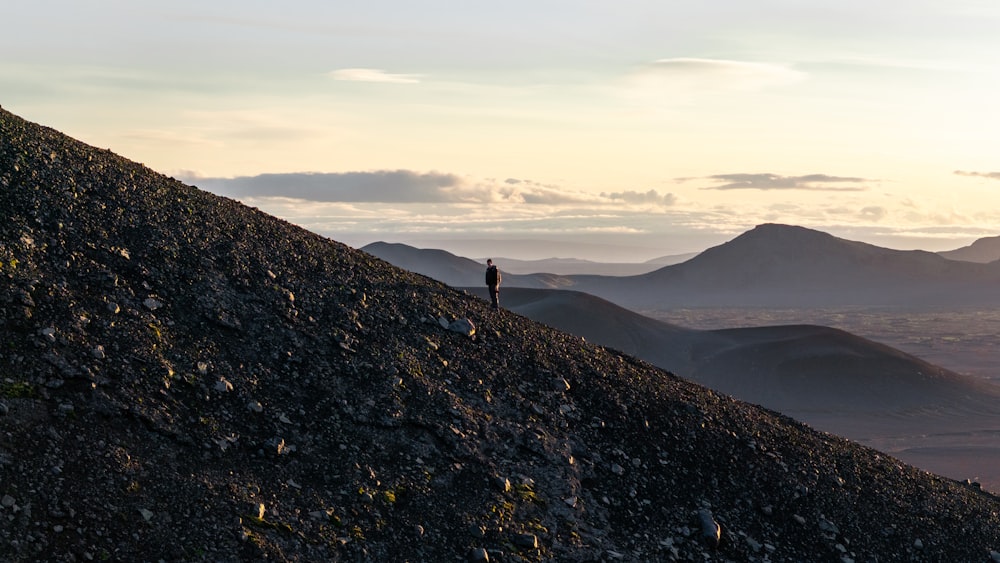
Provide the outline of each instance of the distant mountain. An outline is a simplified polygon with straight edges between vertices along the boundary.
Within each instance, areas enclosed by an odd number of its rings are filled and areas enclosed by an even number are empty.
[[[485,263],[457,256],[446,251],[435,249],[419,249],[408,245],[397,243],[376,242],[365,246],[360,249],[397,266],[434,279],[455,287],[481,286],[485,284]],[[502,272],[502,285],[514,287],[547,288],[561,287],[569,283],[561,276],[545,273],[522,275],[508,271],[505,263],[499,260],[495,260]]]
[[[953,260],[983,263],[988,263],[1000,260],[1000,236],[995,236],[978,239],[968,246],[949,251],[942,251],[937,254],[948,259]]]
[[[764,224],[724,244],[709,249],[684,263],[665,267],[648,274],[621,278],[590,276],[573,276],[565,287],[597,295],[633,309],[660,309],[679,306],[833,306],[854,305],[949,306],[959,304],[1000,304],[1000,263],[980,264],[952,261],[931,252],[891,250],[864,243],[841,239],[819,231],[788,225]]]
[[[1000,546],[1000,499],[975,486],[928,473],[876,451],[679,378],[651,364],[506,311],[493,312],[485,301],[225,198],[218,197],[0,110],[0,537],[0,561],[662,561],[981,561]]]
[[[556,274],[561,276],[574,275],[592,275],[625,276],[644,274],[668,265],[680,263],[694,257],[697,253],[663,256],[639,263],[598,262],[572,258],[552,258],[536,260],[521,260],[504,257],[492,257],[495,263],[502,264],[505,271],[514,274],[534,274],[543,273]],[[485,259],[479,261],[484,263]]]
[[[717,247],[712,247],[686,261],[643,274],[626,276],[537,274],[504,276],[505,287],[570,289],[595,295],[634,310],[660,310],[674,307],[747,306],[811,307],[818,306],[889,306],[938,307],[980,305],[1000,305],[1000,262],[985,264],[952,260],[928,251],[900,251],[842,239],[820,231],[789,225],[763,224]],[[419,250],[405,245],[376,243],[363,249],[400,266],[457,287],[481,285],[482,264],[441,251]]]
[[[502,257],[493,257],[495,264],[502,265],[505,272],[516,274],[550,273],[560,275],[575,275],[586,274],[616,276],[641,274],[650,272],[662,266],[646,263],[603,263],[571,258],[552,258],[536,260],[520,260]]]
[[[645,262],[645,264],[664,266],[682,263],[698,255],[698,252],[690,252],[692,253],[687,253],[671,255],[667,255],[651,259]]]

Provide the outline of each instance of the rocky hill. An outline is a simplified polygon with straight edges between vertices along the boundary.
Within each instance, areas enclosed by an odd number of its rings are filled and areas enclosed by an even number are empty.
[[[977,239],[971,245],[948,251],[940,251],[937,254],[948,259],[953,260],[986,263],[993,262],[1000,259],[1000,236],[994,236]]]
[[[0,519],[0,559],[8,561],[543,561],[854,561],[986,561],[1000,558],[1000,501],[976,487],[921,472],[890,457],[686,382],[652,366],[506,312],[494,314],[485,302],[236,203],[198,190],[0,110]]]

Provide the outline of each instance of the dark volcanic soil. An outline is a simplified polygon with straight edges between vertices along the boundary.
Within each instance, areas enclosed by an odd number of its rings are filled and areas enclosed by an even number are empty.
[[[977,488],[918,471],[890,457],[808,428],[766,410],[729,399],[642,363],[507,312],[493,313],[487,303],[226,199],[214,196],[0,111],[0,560],[328,561],[988,561],[1000,544],[1000,501]],[[468,318],[478,327],[474,336],[445,329],[440,322]]]

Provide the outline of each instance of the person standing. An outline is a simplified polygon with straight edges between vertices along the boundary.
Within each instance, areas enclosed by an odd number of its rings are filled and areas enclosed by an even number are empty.
[[[494,265],[492,259],[487,259],[487,267],[485,275],[485,280],[490,296],[493,309],[499,309],[499,288],[501,281],[501,274],[496,265]]]

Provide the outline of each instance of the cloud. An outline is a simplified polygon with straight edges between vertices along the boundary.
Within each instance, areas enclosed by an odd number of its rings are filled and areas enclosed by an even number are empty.
[[[456,202],[454,191],[464,185],[462,178],[452,174],[422,173],[403,170],[389,171],[334,173],[299,173],[269,174],[232,178],[192,178],[202,187],[234,198],[261,197],[285,197],[320,202],[381,202],[385,203]]]
[[[715,90],[757,90],[772,86],[790,84],[804,79],[805,74],[783,65],[718,59],[686,58],[669,58],[654,61],[641,66],[628,77],[633,85],[643,89],[654,90],[710,91]]]
[[[738,190],[745,189],[770,190],[840,191],[865,191],[868,187],[857,185],[870,180],[857,177],[843,177],[820,174],[812,174],[800,176],[784,176],[768,173],[739,173],[735,174],[723,174],[710,176],[705,178],[722,184],[701,189],[708,190]],[[677,179],[682,182],[690,179]]]
[[[673,193],[660,194],[656,191],[652,189],[646,192],[628,191],[608,193],[602,193],[601,196],[614,201],[621,201],[631,204],[652,204],[669,206],[676,204],[676,197]]]
[[[401,74],[394,74],[386,72],[380,69],[358,68],[347,68],[332,71],[328,74],[336,80],[343,81],[368,82],[382,83],[405,84],[419,83],[418,79],[419,75]]]
[[[243,200],[258,198],[279,198],[317,203],[332,203],[433,204],[443,211],[441,204],[465,205],[526,204],[536,206],[561,206],[590,208],[638,204],[668,206],[676,203],[676,197],[669,193],[627,191],[595,194],[525,179],[496,179],[474,180],[454,174],[434,172],[422,173],[406,170],[373,171],[337,173],[274,173],[232,178],[217,178],[203,177],[191,172],[178,174],[181,179],[218,194]]]
[[[867,206],[862,208],[859,214],[861,219],[876,222],[880,221],[888,215],[888,210],[881,206]]]
[[[1000,180],[1000,172],[983,172],[965,171],[957,170],[953,173],[960,176],[976,177],[980,177],[989,179]]]

